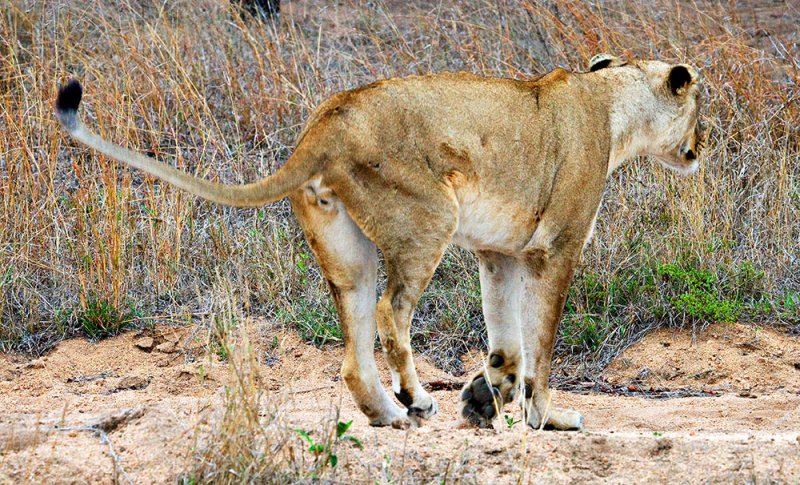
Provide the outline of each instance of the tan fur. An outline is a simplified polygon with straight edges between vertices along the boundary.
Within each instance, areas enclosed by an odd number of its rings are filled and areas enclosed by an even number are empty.
[[[625,159],[637,155],[653,155],[667,167],[686,172],[694,171],[699,147],[697,71],[687,66],[680,68],[656,61],[626,63],[609,56],[594,59],[595,73],[572,73],[559,69],[532,81],[486,78],[460,72],[384,80],[330,97],[312,114],[294,153],[280,171],[261,181],[237,188],[199,180],[156,161],[108,143],[85,129],[70,111],[58,111],[59,118],[73,136],[109,156],[160,177],[199,196],[230,205],[254,207],[287,195],[331,288],[342,323],[346,354],[341,373],[356,402],[374,425],[408,426],[410,421],[435,415],[438,406],[420,384],[412,359],[409,328],[413,311],[449,243],[454,242],[479,253],[484,309],[491,348],[488,366],[468,383],[462,395],[462,413],[468,421],[487,427],[504,403],[513,400],[519,389],[525,393],[525,408],[530,426],[550,425],[559,429],[580,428],[583,419],[578,413],[551,407],[548,383],[552,350],[569,282],[594,222],[607,175]],[[394,393],[407,410],[402,410],[381,387],[371,349],[376,328],[392,372]],[[375,306],[376,246],[384,254],[388,278],[386,291]],[[676,74],[687,72],[692,77],[675,85]]]

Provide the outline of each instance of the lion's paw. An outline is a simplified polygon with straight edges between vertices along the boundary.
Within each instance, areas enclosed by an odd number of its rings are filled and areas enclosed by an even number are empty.
[[[430,395],[426,395],[427,399],[422,401],[423,405],[415,405],[409,406],[407,410],[408,416],[414,419],[421,420],[428,419],[438,413],[438,404]]]
[[[406,416],[401,416],[394,419],[391,424],[391,428],[404,430],[416,425],[417,423],[413,422],[413,420]]]
[[[484,376],[479,374],[470,383],[466,384],[461,393],[460,414],[468,423],[481,428],[486,428],[491,427],[491,422],[497,415],[504,405],[500,389],[489,385]]]
[[[395,429],[407,429],[417,424],[408,414],[399,408],[388,410],[382,415],[370,420],[370,425],[376,427],[383,427],[390,426]]]
[[[583,429],[584,425],[584,417],[578,412],[573,410],[557,408],[554,408],[549,411],[545,425],[542,428],[546,430],[579,431]],[[541,420],[537,417],[538,413],[532,413],[527,423],[533,428],[538,429],[541,425]]]

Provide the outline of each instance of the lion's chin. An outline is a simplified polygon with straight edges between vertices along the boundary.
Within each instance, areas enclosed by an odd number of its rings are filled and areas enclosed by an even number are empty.
[[[664,159],[659,157],[654,157],[661,165],[670,170],[677,172],[682,176],[686,176],[694,174],[699,168],[699,161],[694,159],[691,163],[687,164]]]

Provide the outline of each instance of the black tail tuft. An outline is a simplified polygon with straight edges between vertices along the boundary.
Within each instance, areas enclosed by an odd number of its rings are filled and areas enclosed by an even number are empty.
[[[76,112],[79,106],[82,96],[82,88],[79,82],[75,79],[71,79],[66,85],[60,88],[56,103],[56,110],[65,114],[70,114]]]

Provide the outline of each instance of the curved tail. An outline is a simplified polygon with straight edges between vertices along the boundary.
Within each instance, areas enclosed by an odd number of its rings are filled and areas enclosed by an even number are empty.
[[[82,89],[80,83],[73,79],[60,89],[57,99],[55,112],[59,121],[72,137],[109,157],[144,171],[190,193],[221,204],[238,207],[256,207],[281,199],[310,179],[321,169],[320,157],[310,156],[303,156],[304,150],[297,149],[284,166],[275,173],[256,182],[242,185],[227,185],[208,181],[178,170],[164,163],[109,142],[88,130],[80,121],[77,112],[82,96]]]

